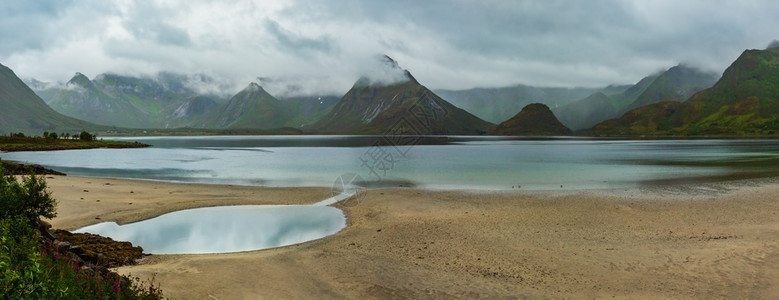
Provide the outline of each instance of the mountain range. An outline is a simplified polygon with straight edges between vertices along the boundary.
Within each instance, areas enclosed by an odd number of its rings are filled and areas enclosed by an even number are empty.
[[[575,130],[582,130],[589,129],[597,123],[620,116],[631,109],[663,101],[682,101],[699,91],[712,86],[717,80],[719,76],[684,65],[677,65],[663,72],[647,76],[621,93],[607,94],[600,92],[595,93],[583,99],[552,110],[563,124]]]
[[[111,74],[101,74],[91,80],[81,73],[76,73],[65,85],[43,83],[33,79],[27,83],[54,109],[66,115],[104,125],[134,128],[165,128],[187,126],[193,120],[214,110],[224,97],[214,93],[201,93],[191,86],[199,84],[204,85],[210,84],[212,79],[202,75],[188,76],[169,73],[161,73],[154,77],[136,77]]]
[[[746,50],[724,72],[722,76],[712,87],[699,92],[682,102],[674,101],[663,101],[633,109],[618,118],[605,121],[594,126],[592,133],[604,135],[699,135],[712,134],[716,135],[775,134],[779,120],[779,47],[762,50]]]
[[[92,80],[77,72],[66,84],[51,84],[32,79],[27,80],[27,84],[54,109],[66,115],[104,125],[132,128],[169,128],[184,127],[207,128],[240,128],[263,129],[288,126],[297,127],[312,123],[327,112],[335,103],[336,96],[305,96],[287,97],[279,100],[265,92],[257,83],[253,83],[233,96],[225,96],[230,88],[225,85],[203,90],[197,87],[217,85],[213,79],[204,75],[189,76],[170,73],[160,73],[153,77],[140,77],[126,76],[107,73],[98,75]]]
[[[463,109],[489,122],[498,123],[508,120],[528,104],[533,103],[542,103],[552,108],[560,107],[584,98],[596,92],[608,91],[610,93],[618,93],[623,91],[629,86],[611,86],[604,88],[558,88],[536,87],[521,84],[512,87],[490,88],[476,88],[465,90],[435,90],[436,93],[454,105]]]
[[[665,71],[647,76],[634,85],[614,85],[598,88],[550,88],[522,85],[500,88],[477,88],[457,91],[451,90],[435,90],[438,94],[455,105],[464,109],[488,121],[496,123],[503,122],[530,103],[542,103],[550,107],[557,118],[566,126],[574,130],[585,130],[602,121],[620,116],[629,109],[658,102],[664,100],[683,100],[698,91],[712,86],[719,76],[683,65],[678,65]]]
[[[431,91],[387,55],[380,58],[385,74],[392,75],[390,79],[367,75],[357,80],[350,90],[341,97],[329,96],[274,97],[257,83],[251,83],[229,98],[224,87],[213,89],[213,80],[204,75],[190,76],[162,73],[153,78],[102,74],[91,80],[78,72],[66,84],[50,84],[31,79],[24,85],[9,68],[3,67],[1,130],[45,130],[55,128],[112,128],[107,126],[138,128],[168,128],[271,129],[284,127],[298,132],[349,134],[380,134],[391,132],[402,134],[490,134],[497,127],[503,130],[510,124],[553,124],[557,122],[583,133],[615,135],[775,134],[777,113],[777,48],[745,51],[720,77],[682,65],[646,77],[633,85],[614,85],[602,88],[540,88],[521,85],[503,88]],[[532,112],[534,122],[522,123],[515,118],[521,115],[527,117]],[[58,114],[54,110],[72,117],[106,125],[102,127]],[[537,105],[523,114],[530,103],[542,103],[551,113]]]

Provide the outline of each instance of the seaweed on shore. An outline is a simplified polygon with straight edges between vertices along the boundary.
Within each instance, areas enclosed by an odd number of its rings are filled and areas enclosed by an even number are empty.
[[[122,241],[116,241],[110,238],[88,233],[73,233],[63,230],[55,230],[54,232],[61,240],[80,247],[84,252],[85,256],[93,258],[94,261],[100,265],[110,268],[126,265],[130,265],[135,264],[135,260],[144,256],[142,247],[138,246],[133,246],[130,242]]]
[[[42,166],[34,164],[25,164],[7,161],[0,160],[0,164],[9,174],[16,175],[28,175],[32,174],[39,175],[55,175],[66,176],[66,174],[61,172],[46,168]]]

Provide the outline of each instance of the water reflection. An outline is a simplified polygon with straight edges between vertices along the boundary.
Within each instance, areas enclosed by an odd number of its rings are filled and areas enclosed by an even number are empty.
[[[148,220],[119,226],[113,222],[106,222],[82,228],[74,232],[81,233],[92,233],[110,237],[116,240],[129,241],[144,248],[144,252],[154,254],[186,254],[238,252],[272,248],[300,243],[317,239],[336,233],[346,226],[346,220],[342,211],[334,207],[318,205],[254,205],[250,206],[229,206],[192,209],[173,212]]]
[[[404,146],[402,151],[393,146],[373,147],[383,136],[224,136],[220,137],[160,137],[126,138],[131,141],[137,139],[155,147],[136,149],[98,149],[52,152],[21,152],[0,154],[3,159],[39,164],[72,175],[147,179],[204,183],[273,186],[312,186],[329,187],[340,174],[354,173],[363,177],[368,188],[409,187],[444,189],[510,190],[520,186],[524,190],[588,189],[633,187],[648,184],[681,182],[686,179],[715,180],[772,176],[779,174],[779,140],[601,140],[586,138],[540,138],[443,136],[420,138],[415,144]],[[388,153],[392,158],[377,171],[370,153]]]

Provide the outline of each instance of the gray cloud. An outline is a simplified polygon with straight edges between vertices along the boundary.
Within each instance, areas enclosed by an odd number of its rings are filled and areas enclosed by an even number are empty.
[[[596,0],[592,1],[469,1],[463,0],[399,1],[317,0],[258,1],[241,0],[228,3],[206,0],[106,2],[96,1],[50,1],[44,2],[8,1],[0,5],[0,60],[21,75],[48,81],[65,81],[76,71],[94,75],[105,72],[135,75],[168,71],[177,73],[206,74],[242,87],[259,77],[270,77],[268,91],[282,93],[343,93],[361,76],[375,72],[374,58],[378,54],[389,54],[421,82],[432,88],[459,88],[506,86],[520,83],[545,86],[601,86],[636,82],[647,74],[682,63],[721,73],[744,49],[760,48],[779,37],[779,20],[774,14],[779,8],[779,2],[766,0],[739,1],[675,0],[641,1]]]
[[[278,46],[290,51],[297,52],[307,51],[307,50],[326,53],[330,51],[332,47],[329,40],[326,38],[312,38],[302,37],[291,32],[281,27],[278,22],[271,20],[266,20],[264,26],[268,33],[275,38],[278,43]]]
[[[47,40],[40,35],[49,36],[52,34],[52,28],[47,24],[49,20],[57,18],[61,14],[62,10],[69,6],[72,1],[61,1],[51,0],[49,1],[8,1],[0,2],[0,55],[8,55],[18,51],[40,50],[44,48]]]

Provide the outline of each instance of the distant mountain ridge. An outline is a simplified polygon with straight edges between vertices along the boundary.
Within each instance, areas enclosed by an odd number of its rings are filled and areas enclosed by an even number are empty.
[[[185,82],[192,79],[187,76],[168,73],[161,73],[154,77],[133,77],[106,73],[98,75],[93,81],[79,72],[63,86],[52,84],[44,84],[33,79],[27,81],[41,97],[47,97],[46,102],[54,109],[70,116],[106,125],[134,128],[164,128],[186,126],[193,120],[212,110],[222,98],[215,94],[203,94],[188,86]],[[206,82],[210,79],[201,75],[196,79]]]
[[[608,135],[692,135],[715,134],[775,134],[779,123],[779,47],[763,50],[745,50],[738,59],[729,66],[714,86],[699,92],[683,102],[665,101],[633,109],[618,118],[605,121],[594,126],[592,133]]]
[[[660,73],[647,76],[634,85],[620,93],[609,95],[601,93],[596,93],[567,105],[553,110],[563,124],[575,130],[589,129],[596,124],[606,120],[618,117],[624,114],[627,110],[663,101],[683,101],[697,92],[713,85],[719,76],[680,64]]]
[[[217,85],[210,77],[203,75],[183,75],[163,72],[151,77],[135,77],[106,73],[98,75],[92,80],[78,72],[66,85],[49,84],[32,79],[26,81],[39,95],[48,97],[47,102],[54,109],[70,116],[106,125],[133,128],[166,128],[187,127],[220,129],[221,128],[237,128],[262,129],[284,127],[298,127],[311,124],[332,108],[336,101],[334,96],[291,97],[279,100],[269,94],[257,96],[265,103],[276,103],[273,111],[280,115],[236,111],[250,106],[246,95],[236,98],[242,91],[231,97],[222,96],[227,87],[222,86],[217,90],[200,88],[199,83],[212,86]]]
[[[533,103],[542,103],[552,108],[560,107],[586,97],[596,92],[605,91],[612,93],[622,92],[628,86],[611,86],[604,88],[561,88],[535,87],[521,84],[516,86],[497,88],[476,88],[464,90],[435,90],[434,92],[452,104],[465,110],[489,122],[498,123],[508,120],[528,104]]]
[[[621,113],[640,107],[663,101],[682,101],[686,100],[694,94],[698,92],[714,85],[720,77],[716,74],[704,72],[697,69],[682,65],[678,65],[669,69],[656,78],[636,100],[622,110]]]
[[[81,73],[77,73],[66,83],[65,87],[55,94],[49,102],[49,105],[55,110],[63,114],[76,118],[90,121],[98,124],[125,127],[138,127],[138,125],[148,122],[149,116],[138,109],[125,99],[113,97],[105,93],[93,82]]]

